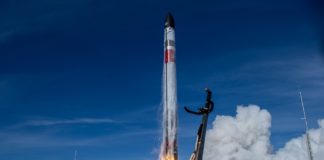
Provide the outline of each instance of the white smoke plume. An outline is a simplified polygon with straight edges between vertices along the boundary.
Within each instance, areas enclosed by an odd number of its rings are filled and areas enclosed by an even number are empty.
[[[213,127],[207,131],[204,155],[204,160],[306,160],[307,158],[305,140],[305,135],[291,140],[285,144],[284,148],[280,149],[275,153],[273,153],[272,146],[270,142],[270,138],[271,116],[269,112],[255,105],[250,105],[246,107],[242,106],[238,106],[237,110],[237,114],[235,117],[227,116],[217,116],[213,123]],[[319,121],[320,129],[311,129],[309,132],[311,142],[312,150],[315,156],[315,160],[320,160],[319,157],[323,157],[324,152],[324,148],[323,144],[324,140],[324,120]]]
[[[319,142],[317,154],[315,154],[315,159],[318,160],[323,159],[324,157],[324,119],[320,120],[319,119],[319,123],[318,121],[320,128],[320,140]]]

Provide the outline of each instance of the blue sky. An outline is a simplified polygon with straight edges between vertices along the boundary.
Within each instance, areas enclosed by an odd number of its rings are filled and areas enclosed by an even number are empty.
[[[133,1],[47,0],[33,0],[25,1],[1,0],[0,6],[0,159],[21,160],[29,159],[40,160],[68,160],[73,158],[74,150],[78,150],[80,160],[104,160],[108,159],[125,160],[140,160],[153,159],[157,157],[161,134],[160,123],[163,52],[163,23],[166,12],[171,10],[176,20],[177,66],[179,110],[179,149],[180,159],[188,159],[194,146],[195,135],[200,119],[187,114],[182,109],[183,105],[200,106],[205,98],[203,88],[208,87],[214,91],[215,111],[211,114],[209,126],[217,115],[234,115],[237,105],[258,104],[272,114],[271,142],[275,150],[283,146],[286,141],[303,133],[304,128],[298,95],[298,88],[302,89],[311,128],[317,128],[317,119],[324,118],[324,62],[322,50],[323,36],[321,19],[323,15],[320,5],[301,0],[272,0],[196,1],[178,1],[174,2],[165,0],[153,1],[143,0]]]

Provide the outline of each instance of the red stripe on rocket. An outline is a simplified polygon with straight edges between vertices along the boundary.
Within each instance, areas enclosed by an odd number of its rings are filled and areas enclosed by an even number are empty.
[[[164,60],[165,63],[174,62],[175,62],[175,51],[172,49],[167,49],[164,54],[165,55]]]

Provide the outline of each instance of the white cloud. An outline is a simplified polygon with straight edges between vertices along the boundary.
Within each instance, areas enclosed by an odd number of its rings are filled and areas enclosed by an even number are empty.
[[[276,160],[303,160],[308,159],[307,152],[305,135],[302,136],[297,138],[295,138],[286,143],[286,145],[275,154],[277,155],[273,155],[273,159]],[[320,129],[316,129],[314,130],[310,130],[309,132],[311,144],[313,155],[318,153],[319,139],[319,134]]]
[[[318,160],[319,160],[324,157],[324,119],[320,120],[318,121],[320,122],[318,122],[320,126],[321,130],[320,128],[320,139],[317,153],[315,155],[315,159]]]
[[[107,118],[81,118],[77,119],[71,119],[53,120],[30,120],[23,124],[23,126],[47,126],[56,125],[73,124],[91,124],[108,123],[118,123],[120,122]]]
[[[122,133],[110,134],[105,135],[101,136],[90,136],[82,138],[73,138],[69,137],[59,136],[47,131],[38,133],[16,132],[0,131],[0,140],[1,142],[0,147],[1,151],[8,150],[23,148],[27,148],[42,147],[42,148],[49,147],[60,147],[83,146],[100,146],[111,147],[115,145],[120,144],[126,145],[131,142],[136,143],[133,141],[140,141],[140,137],[155,135],[157,134],[157,130],[153,129],[146,129],[148,130],[134,131],[135,130]],[[123,138],[123,141],[119,140]]]
[[[238,106],[237,110],[237,114],[235,117],[227,116],[217,116],[211,129],[207,131],[205,152],[204,159],[207,160],[303,160],[307,159],[305,140],[305,136],[298,137],[287,142],[284,148],[280,149],[275,153],[273,153],[270,141],[271,114],[266,110],[262,109],[255,105],[250,105],[246,107]],[[320,129],[312,129],[309,131],[311,142],[312,150],[315,155],[323,154],[323,151],[318,149],[322,146],[323,140],[320,141],[320,130],[323,132],[324,120],[319,121]]]
[[[271,125],[271,117],[269,113],[265,110],[260,110],[260,108],[254,105],[250,105],[249,107],[245,107],[239,106],[237,109],[237,117],[223,116],[218,116],[213,123],[213,128],[207,131],[206,140],[206,146],[204,158],[206,160],[258,160],[266,158],[271,149],[269,139],[270,134],[269,129]]]
[[[74,119],[42,119],[32,120],[28,120],[24,122],[16,124],[12,126],[7,127],[7,129],[17,129],[27,127],[35,127],[40,126],[38,127],[45,126],[43,127],[49,126],[60,125],[64,125],[83,124],[123,124],[123,122],[114,120],[109,118],[78,118]]]

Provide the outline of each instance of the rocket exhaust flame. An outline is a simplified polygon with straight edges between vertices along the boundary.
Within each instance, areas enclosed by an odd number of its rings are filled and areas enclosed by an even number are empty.
[[[168,14],[165,21],[164,36],[164,56],[163,79],[163,136],[160,153],[160,160],[178,160],[177,149],[177,95],[176,76],[175,53],[175,36],[174,29],[175,25],[173,17],[171,14]]]

